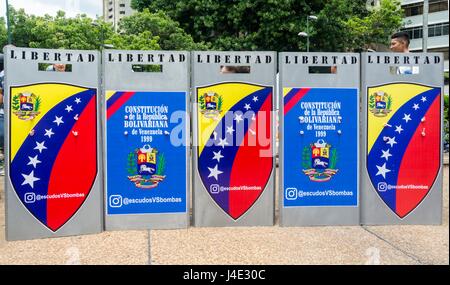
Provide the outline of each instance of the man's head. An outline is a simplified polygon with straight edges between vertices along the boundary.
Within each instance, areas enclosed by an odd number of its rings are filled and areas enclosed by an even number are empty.
[[[60,72],[65,72],[66,68],[66,65],[64,64],[54,64],[53,66],[55,71]]]
[[[222,66],[221,68],[221,72],[222,74],[233,73],[250,73],[250,66]]]
[[[392,35],[391,38],[390,48],[392,52],[407,53],[409,52],[409,47],[410,41],[408,33],[404,32],[399,32]]]
[[[224,74],[233,73],[237,73],[237,70],[235,66],[222,66],[221,69],[221,73]]]

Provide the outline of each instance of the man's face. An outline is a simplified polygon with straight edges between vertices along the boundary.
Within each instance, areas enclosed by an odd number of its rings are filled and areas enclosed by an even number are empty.
[[[390,48],[392,52],[403,52],[407,51],[407,48],[406,43],[404,40],[397,38],[391,40]]]
[[[54,64],[54,67],[57,72],[64,72],[66,68],[66,65],[64,64]]]

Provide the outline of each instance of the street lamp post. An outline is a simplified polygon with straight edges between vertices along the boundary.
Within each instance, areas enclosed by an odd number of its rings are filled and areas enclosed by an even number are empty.
[[[9,4],[8,0],[6,0],[6,8],[7,24],[8,41],[9,46],[10,44],[11,46],[12,42],[11,30],[10,23],[10,19]]]
[[[429,5],[429,0],[424,0],[423,13],[423,27],[422,44],[422,48],[423,52],[427,52],[428,44],[428,23]]]
[[[313,15],[309,15],[308,17],[307,15],[306,28],[306,32],[301,32],[297,35],[308,38],[307,39],[307,52],[309,52],[310,41],[309,39],[310,35],[309,24],[309,20],[314,20],[315,22],[318,18],[318,17]]]
[[[114,45],[110,44],[105,44],[105,32],[104,28],[102,24],[96,22],[92,22],[91,24],[96,27],[100,29],[100,43],[99,48],[101,52],[104,49],[110,49],[114,48]]]
[[[305,32],[301,32],[297,35],[299,36],[308,38],[307,39],[307,52],[309,52],[309,41],[308,37],[309,39],[309,34]]]
[[[102,25],[96,22],[91,22],[92,26],[97,27],[100,31],[100,39],[99,50],[102,51],[104,43],[104,33]]]

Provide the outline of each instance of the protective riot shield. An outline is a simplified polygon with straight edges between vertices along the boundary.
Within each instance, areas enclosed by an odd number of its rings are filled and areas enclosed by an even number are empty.
[[[105,144],[105,184],[106,188],[105,203],[105,221],[107,230],[126,229],[161,229],[186,228],[189,224],[189,192],[190,186],[188,161],[189,157],[189,119],[188,115],[189,97],[189,56],[188,52],[152,51],[129,51],[107,50],[104,54],[104,97]]]
[[[279,58],[280,70],[280,129],[280,188],[279,192],[280,210],[280,226],[337,225],[359,225],[358,193],[359,161],[358,162],[359,144],[359,116],[360,54],[328,53],[281,53]]]
[[[274,146],[274,133],[275,119],[273,114],[276,59],[274,52],[194,52],[192,59],[192,90],[194,106],[193,111],[193,182],[194,190],[193,209],[195,226],[269,226],[274,224],[274,181],[275,175]]]
[[[387,224],[440,224],[442,219],[442,154],[443,118],[442,114],[443,58],[441,54],[429,53],[396,54],[392,53],[366,53],[362,57],[363,127],[361,162],[362,166],[361,222],[366,225]]]
[[[18,240],[97,233],[102,230],[102,210],[101,151],[98,103],[100,56],[97,51],[51,50],[6,47],[5,52],[5,120],[6,138],[5,159],[6,175],[5,179],[6,201],[6,235],[8,240]]]

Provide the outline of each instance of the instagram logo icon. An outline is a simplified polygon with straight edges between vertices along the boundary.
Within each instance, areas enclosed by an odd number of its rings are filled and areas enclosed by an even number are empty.
[[[36,197],[35,193],[26,193],[24,196],[24,202],[28,204],[35,203],[36,199]]]
[[[382,182],[378,183],[378,184],[377,188],[379,192],[386,192],[388,187],[386,182]]]
[[[296,188],[287,188],[285,194],[286,200],[296,200],[298,197],[298,192]]]
[[[216,184],[212,184],[210,187],[210,193],[213,194],[219,194],[220,190],[220,186]]]

